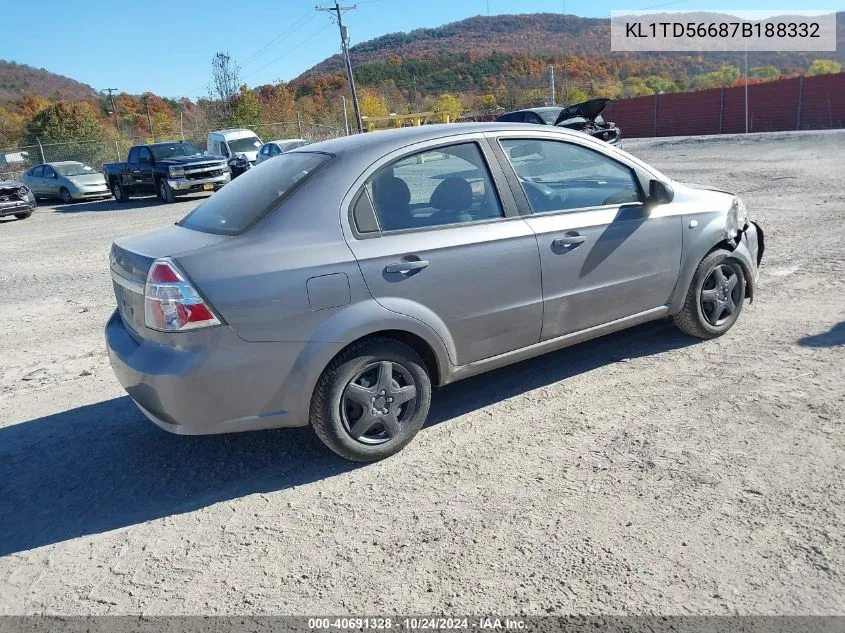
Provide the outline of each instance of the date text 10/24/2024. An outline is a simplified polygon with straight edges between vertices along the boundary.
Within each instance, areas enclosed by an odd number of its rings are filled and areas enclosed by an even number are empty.
[[[308,618],[308,628],[312,630],[492,630],[510,630],[517,631],[525,629],[525,621],[517,618],[481,617],[469,618],[425,617],[383,618],[362,618],[351,617],[347,618]]]

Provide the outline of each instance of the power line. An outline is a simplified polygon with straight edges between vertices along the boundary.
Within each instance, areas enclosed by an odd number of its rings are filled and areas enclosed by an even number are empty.
[[[327,29],[331,25],[324,25],[316,31],[308,36],[304,39],[288,49],[287,49],[280,55],[269,62],[251,72],[247,77],[251,77],[280,60],[284,57]]]
[[[277,35],[261,48],[257,51],[246,58],[241,65],[245,66],[252,63],[265,53],[282,42],[283,38],[290,34],[297,29],[303,27],[312,20],[316,16],[309,11],[296,20],[286,29]]]

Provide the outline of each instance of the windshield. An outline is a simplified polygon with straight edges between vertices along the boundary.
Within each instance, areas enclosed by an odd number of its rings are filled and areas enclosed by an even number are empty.
[[[242,232],[277,207],[315,172],[330,159],[329,155],[317,153],[292,153],[282,155],[261,165],[261,169],[249,170],[202,203],[192,212],[177,224],[181,226],[203,232],[232,235]]]
[[[58,164],[51,165],[59,175],[68,177],[99,173],[91,167],[79,162],[72,162],[68,163]]]
[[[193,156],[202,154],[201,150],[189,143],[181,142],[174,142],[176,143],[150,145],[149,147],[155,159],[158,160],[181,156]]]
[[[255,152],[261,147],[262,143],[257,137],[253,136],[254,137],[235,139],[227,141],[231,152],[233,153],[246,152]]]

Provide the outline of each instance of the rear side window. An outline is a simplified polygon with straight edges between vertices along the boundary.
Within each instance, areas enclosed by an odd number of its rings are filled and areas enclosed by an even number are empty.
[[[459,224],[502,217],[501,206],[483,156],[475,143],[464,143],[413,154],[381,168],[367,183],[367,190],[376,212],[382,231],[391,231]]]
[[[204,232],[229,235],[241,233],[278,206],[330,159],[330,155],[318,153],[294,153],[283,155],[255,170],[249,170],[203,202],[177,224],[183,227]]]

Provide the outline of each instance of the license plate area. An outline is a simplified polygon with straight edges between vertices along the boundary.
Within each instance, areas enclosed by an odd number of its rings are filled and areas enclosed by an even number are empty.
[[[208,184],[204,184],[203,187],[204,190],[209,191],[214,189],[214,185],[209,183]]]

